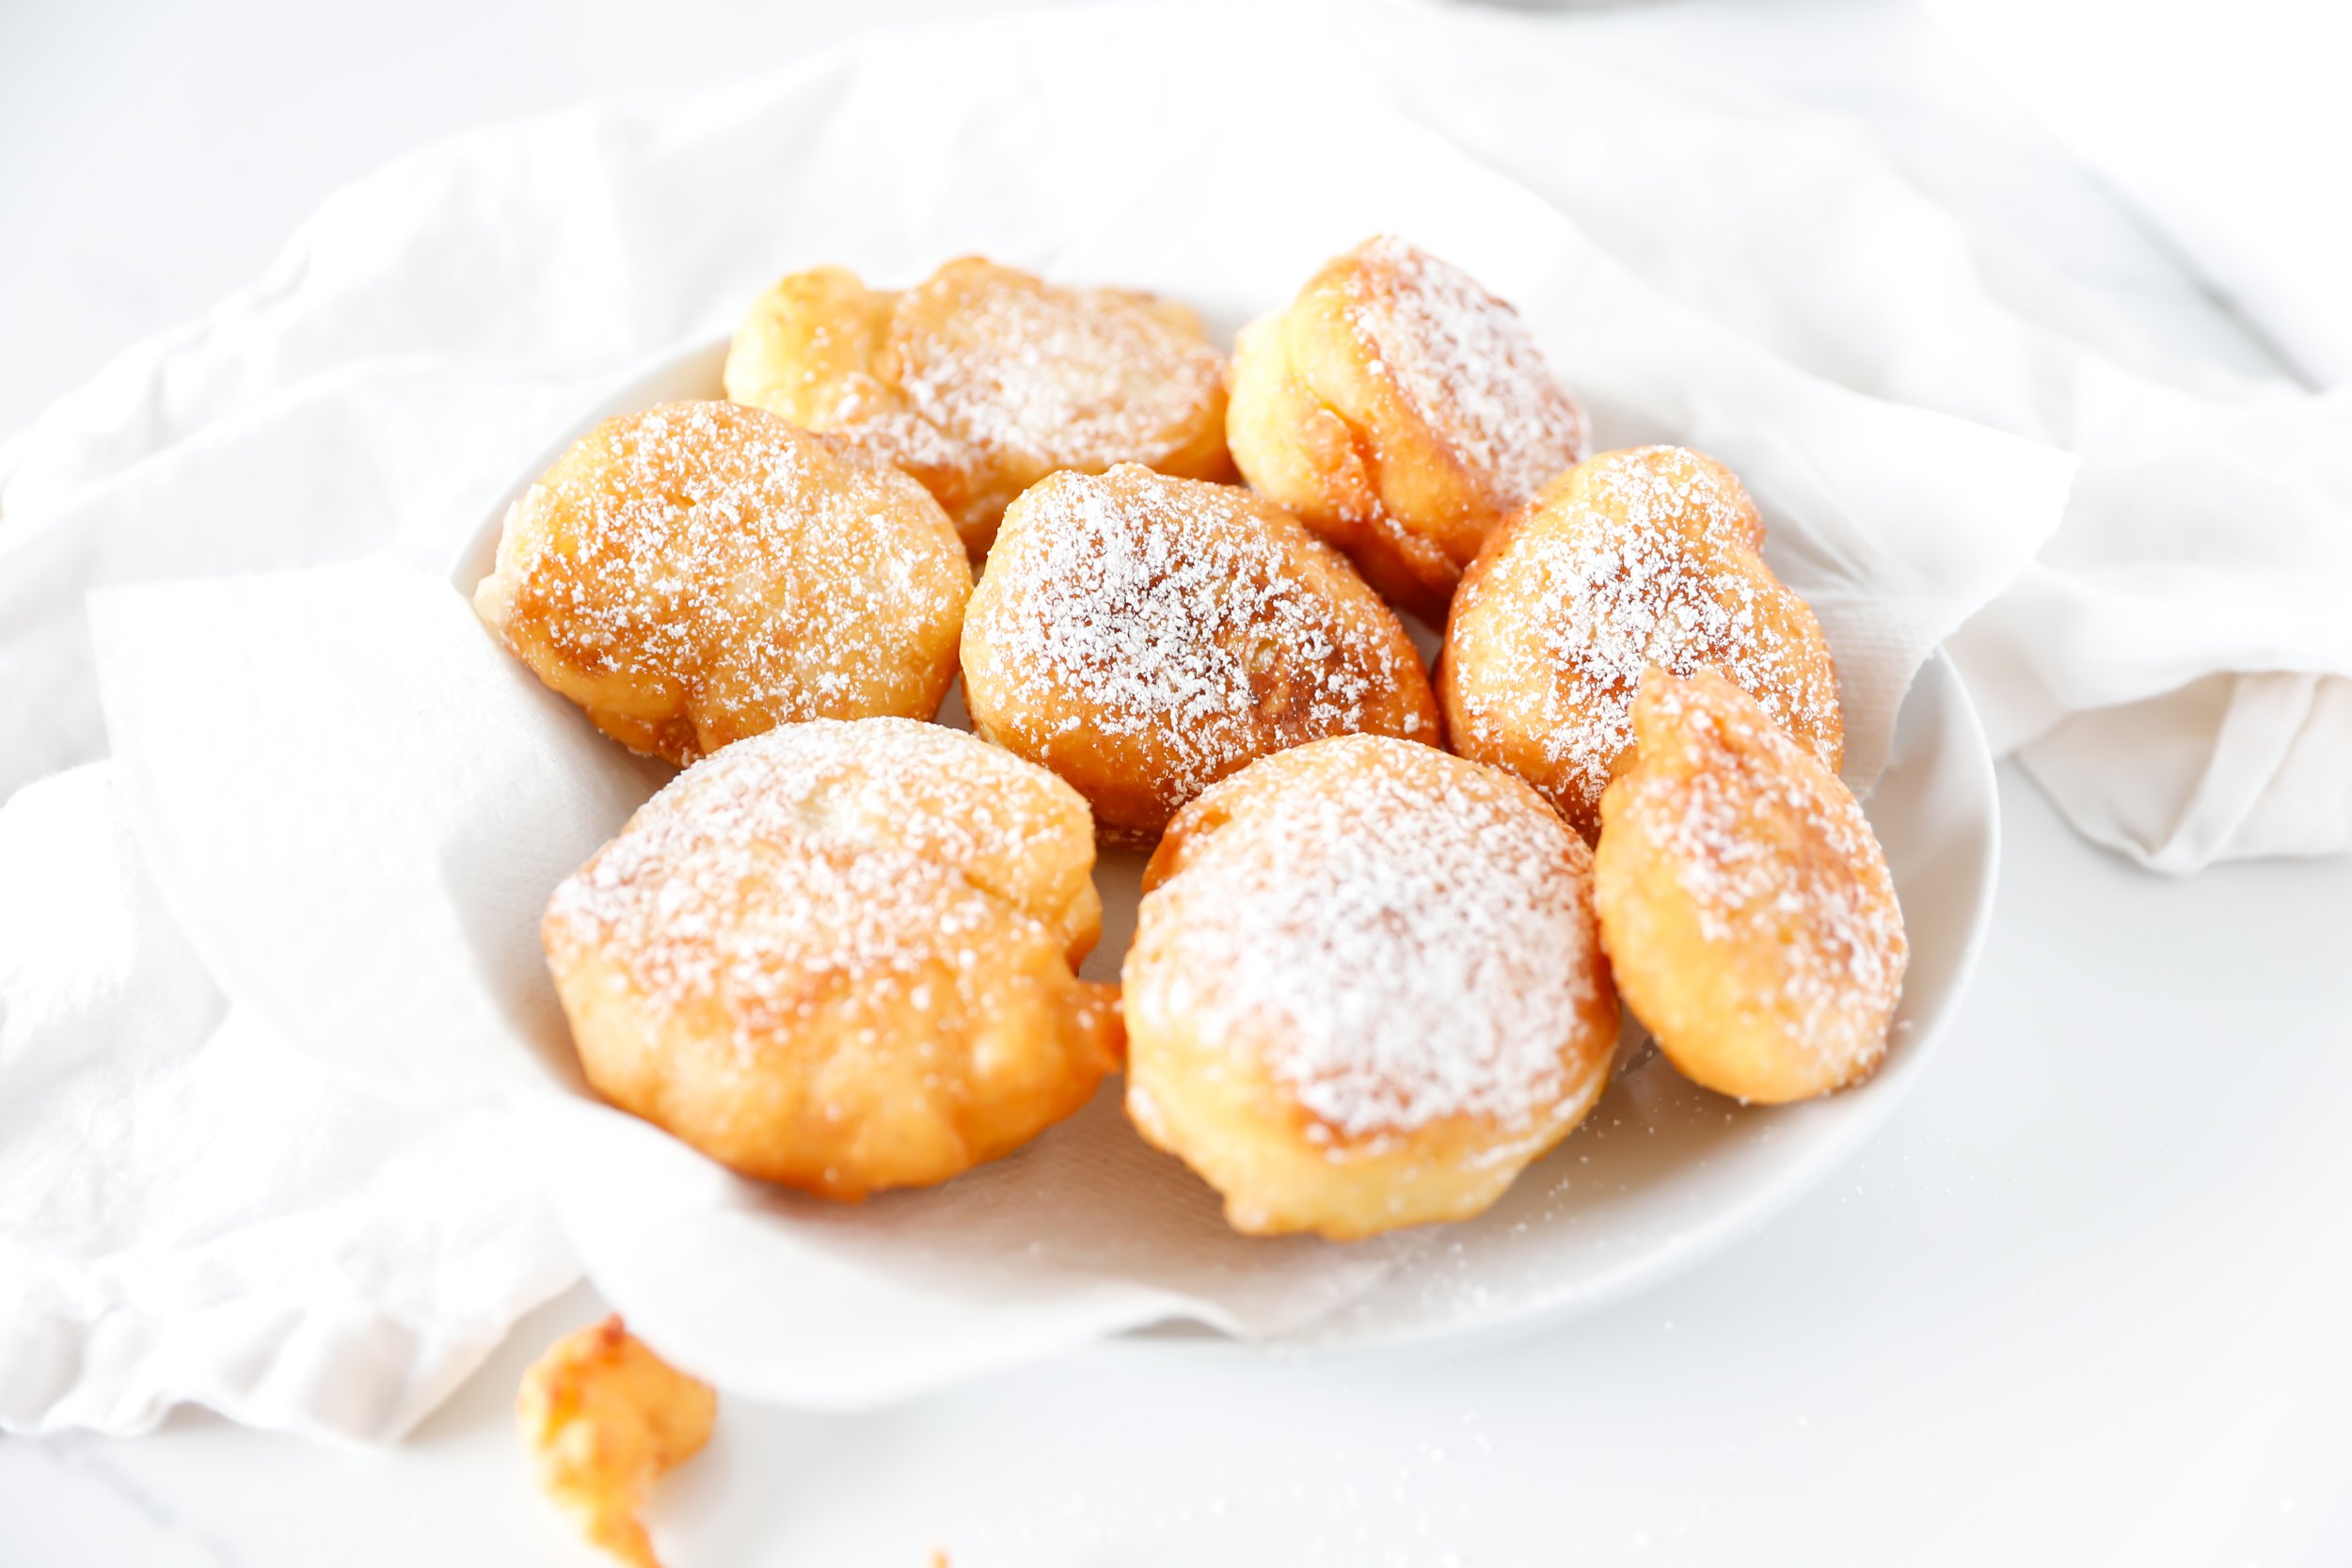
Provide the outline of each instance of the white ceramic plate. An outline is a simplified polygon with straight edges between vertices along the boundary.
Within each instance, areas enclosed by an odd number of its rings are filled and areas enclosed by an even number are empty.
[[[1898,885],[1913,950],[1893,1047],[1883,1068],[1867,1085],[1824,1100],[1779,1109],[1744,1109],[1686,1082],[1650,1050],[1635,1051],[1587,1122],[1482,1217],[1452,1227],[1350,1306],[1263,1348],[1285,1351],[1395,1346],[1532,1327],[1594,1309],[1669,1277],[1745,1235],[1821,1180],[1882,1125],[1922,1074],[1971,974],[1992,910],[1998,840],[1997,803],[1990,756],[1974,711],[1949,661],[1939,652],[1928,659],[1901,707],[1891,760],[1867,804]],[[723,341],[672,355],[621,387],[524,473],[485,520],[453,569],[453,580],[467,593],[490,568],[505,510],[573,439],[603,420],[670,399],[719,397]],[[1104,941],[1086,967],[1091,976],[1114,979],[1133,926],[1141,859],[1110,853],[1097,871],[1105,905]],[[1188,1353],[1237,1343],[1202,1327],[1175,1325],[1125,1335],[1126,1344]],[[962,723],[960,694],[940,718]]]

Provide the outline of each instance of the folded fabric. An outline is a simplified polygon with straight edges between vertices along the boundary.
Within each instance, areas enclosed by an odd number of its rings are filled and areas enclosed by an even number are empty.
[[[2065,518],[2033,567],[1951,642],[1996,751],[2013,751],[2081,832],[2159,871],[2188,872],[2217,859],[2352,849],[2352,386],[2321,395],[2164,360],[2041,268],[1978,241],[1849,125],[1717,87],[1664,90],[1640,28],[1569,32],[1510,18],[1482,18],[1473,26],[1391,33],[1392,77],[1413,112],[1557,205],[1656,286],[1800,366],[1867,394],[1948,412],[2074,452],[2083,462]]]
[[[199,1402],[248,1423],[324,1436],[382,1440],[399,1435],[452,1391],[495,1346],[513,1319],[567,1284],[578,1272],[503,1112],[487,1102],[400,1104],[342,1082],[228,1006],[163,906],[131,840],[111,763],[64,772],[19,792],[0,819],[0,1427],[29,1433],[81,1427],[119,1435],[149,1430],[176,1403]]]

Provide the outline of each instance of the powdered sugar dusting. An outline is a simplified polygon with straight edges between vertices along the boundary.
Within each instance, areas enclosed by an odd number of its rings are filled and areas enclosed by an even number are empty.
[[[1677,886],[1691,900],[1703,938],[1711,942],[1766,945],[1773,955],[1774,1009],[1791,1021],[1788,1037],[1827,1061],[1851,1053],[1854,1020],[1888,1016],[1899,999],[1908,942],[1875,836],[1853,796],[1806,765],[1811,759],[1785,732],[1721,683],[1704,675],[1697,683],[1658,682],[1645,700],[1652,723],[1696,754],[1691,765],[1630,775],[1628,809],[1667,855]],[[1885,1045],[1882,1030],[1867,1038],[1864,1069],[1875,1063]]]
[[[1327,546],[1244,491],[1120,467],[1103,477],[1061,473],[1025,496],[1016,530],[1001,539],[973,620],[991,644],[988,670],[1015,686],[1018,710],[1066,712],[1062,727],[1149,741],[1173,762],[1168,810],[1257,755],[1305,740],[1391,724],[1411,736],[1426,731],[1422,704],[1397,702],[1399,689],[1426,683],[1404,631]],[[1301,574],[1300,560],[1316,561],[1359,591],[1347,600]]]
[[[1454,1116],[1485,1117],[1509,1132],[1529,1130],[1581,1084],[1565,1057],[1595,998],[1599,957],[1590,909],[1589,856],[1581,843],[1522,786],[1472,763],[1386,737],[1359,736],[1311,744],[1270,759],[1205,796],[1193,810],[1210,812],[1229,794],[1233,809],[1186,842],[1177,871],[1146,898],[1137,946],[1153,951],[1166,1007],[1193,1020],[1203,1038],[1245,1040],[1266,1051],[1270,1071],[1335,1138],[1360,1139],[1410,1132]]]
[[[1457,687],[1471,739],[1490,743],[1517,694],[1545,689],[1554,721],[1542,737],[1545,758],[1563,779],[1570,815],[1590,822],[1613,766],[1633,741],[1632,706],[1644,672],[1654,665],[1680,676],[1715,667],[1756,697],[1777,722],[1819,744],[1824,760],[1835,768],[1840,726],[1835,675],[1808,611],[1753,558],[1760,529],[1742,491],[1719,467],[1675,448],[1646,448],[1603,455],[1581,470],[1590,487],[1570,514],[1527,517],[1485,572],[1495,578],[1534,574],[1535,588],[1508,591],[1513,610],[1534,610],[1519,627],[1481,642],[1481,654],[1497,667],[1473,676],[1465,664]],[[1480,581],[1468,592],[1466,614],[1486,590]]]
[[[868,379],[839,389],[833,404],[831,429],[853,440],[876,457],[929,481],[934,475],[942,487],[960,481],[960,471],[976,467],[983,461],[971,443],[952,436],[911,407],[891,390]]]
[[[715,999],[732,1021],[738,1046],[747,1052],[793,1019],[829,1006],[844,983],[859,987],[876,1011],[900,1004],[924,1012],[951,1006],[956,980],[983,966],[987,933],[1002,929],[1009,902],[1045,925],[1059,915],[1091,859],[1082,853],[1072,888],[1022,878],[1032,840],[1059,831],[1083,847],[1089,833],[1084,807],[1056,780],[963,733],[909,720],[791,724],[733,745],[694,766],[643,807],[620,834],[554,893],[548,919],[620,957],[639,989],[672,1008]]]
[[[1500,510],[1514,509],[1582,457],[1590,441],[1582,410],[1557,381],[1515,309],[1488,293],[1464,271],[1391,235],[1368,240],[1355,254],[1363,263],[1349,274],[1349,317],[1426,423],[1449,443],[1466,467],[1487,479]]]
[[[903,297],[893,334],[901,388],[914,415],[956,441],[1025,459],[1041,469],[1067,467],[1098,470],[1117,461],[1160,462],[1191,441],[1201,414],[1222,394],[1222,359],[1207,343],[1136,295],[1110,290],[1060,288],[984,263],[950,263],[930,283]],[[924,297],[926,290],[939,293],[946,309]]]
[[[731,712],[750,708],[763,719],[854,714],[868,709],[930,712],[948,672],[906,653],[912,628],[928,628],[946,655],[970,584],[969,570],[945,517],[908,480],[768,413],[722,402],[673,403],[602,424],[570,451],[510,515],[498,566],[478,599],[501,633],[545,639],[555,656],[580,672],[619,676],[694,711],[694,726],[729,738]]]

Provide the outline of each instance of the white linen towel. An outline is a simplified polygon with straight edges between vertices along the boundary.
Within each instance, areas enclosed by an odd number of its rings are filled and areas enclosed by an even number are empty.
[[[129,834],[109,762],[60,773],[22,790],[0,816],[0,1427],[29,1433],[82,1427],[122,1435],[151,1429],[175,1402],[196,1402],[254,1424],[323,1436],[391,1436],[403,1432],[456,1387],[520,1316],[576,1275],[538,1183],[496,1106],[402,1105],[343,1084],[229,1006],[160,904]]]
[[[1871,395],[1939,409],[2072,451],[2083,461],[2065,519],[2033,567],[1951,642],[1996,752],[2013,752],[2081,833],[2155,870],[2185,874],[2222,858],[2352,850],[2352,384],[2323,393],[2169,363],[2113,317],[2025,259],[1977,239],[1850,125],[1721,87],[1670,90],[1643,27],[1612,22],[1565,43],[1563,29],[1504,16],[1388,35],[1393,74],[1416,113],[1558,206],[1658,287],[1807,370]],[[2339,287],[2334,316],[2272,313],[2273,330],[2319,342],[2344,325]],[[2268,150],[2270,189],[2282,170],[2316,170],[2323,145]],[[2270,269],[2303,278],[2327,251]],[[2203,161],[2183,174],[2209,193],[2214,170]],[[2164,177],[2154,160],[2133,161],[2140,182]],[[2302,230],[2284,221],[2273,230],[2283,248]]]

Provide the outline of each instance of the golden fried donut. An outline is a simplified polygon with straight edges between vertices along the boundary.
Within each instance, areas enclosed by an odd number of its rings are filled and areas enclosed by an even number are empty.
[[[888,467],[763,411],[718,402],[683,402],[607,421],[576,443],[507,515],[494,569],[475,591],[479,616],[549,687],[581,705],[601,730],[634,749],[683,765],[736,740],[796,720],[882,715],[930,718],[951,684],[970,569],[951,526],[922,487]]]
[[[1383,594],[1434,625],[1440,621],[1456,581],[1489,532],[1546,483],[1581,458],[1588,441],[1584,415],[1553,375],[1516,312],[1457,268],[1394,237],[1376,236],[1323,266],[1289,307],[1245,328],[1236,341],[1226,437],[1248,483],[1343,547]]]
[[[1166,477],[1133,464],[1099,476],[1059,472],[1025,492],[1012,506],[966,613],[962,651],[967,705],[980,734],[1060,775],[1091,803],[1098,828],[1109,841],[1148,847],[1181,806],[1218,779],[1283,748],[1338,734],[1369,731],[1437,742],[1436,700],[1417,653],[1394,614],[1336,552],[1281,510],[1240,488]]]
[[[915,476],[946,508],[974,556],[984,554],[1011,499],[1058,468],[1098,472],[1125,460],[1189,478],[1228,479],[1223,365],[1192,312],[1178,304],[1126,291],[1067,288],[976,258],[964,258],[902,293],[869,290],[850,271],[830,265],[789,275],[755,301],[731,345],[723,375],[728,397],[772,410],[807,428],[839,433]]]
[[[1116,988],[1078,981],[1073,970],[1099,934],[1101,905],[1090,881],[1093,832],[1084,800],[1052,775],[960,731],[898,719],[790,724],[729,747],[678,776],[553,895],[542,936],[586,1076],[599,1093],[743,1174],[845,1200],[884,1188],[933,1184],[1009,1150],[1079,1107],[1119,1058]]]
[[[1148,1140],[1183,1159],[1225,1196],[1228,1222],[1248,1234],[1313,1231],[1337,1240],[1478,1213],[1584,1116],[1606,1085],[1616,1035],[1617,1006],[1590,908],[1590,851],[1528,787],[1511,776],[1421,745],[1360,734],[1311,743],[1264,759],[1207,791],[1179,815],[1148,867],[1136,937],[1122,973],[1129,1036],[1128,1114]]]
[[[1645,678],[1633,710],[1635,758],[1603,794],[1595,878],[1601,933],[1625,999],[1673,1064],[1699,1085],[1751,1102],[1780,1103],[1827,1093],[1867,1078],[1882,1060],[1908,956],[1902,916],[1881,848],[1862,810],[1842,783],[1741,689],[1710,670],[1685,680],[1653,669]]]
[[[1631,708],[1643,671],[1654,665],[1684,676],[1705,667],[1723,670],[1835,771],[1842,760],[1842,722],[1831,651],[1809,609],[1763,562],[1761,517],[1736,478],[1719,463],[1682,448],[1652,447],[1597,454],[1546,488],[1528,508],[1490,540],[1463,581],[1450,615],[1437,678],[1451,744],[1458,753],[1516,771],[1544,794],[1589,841],[1598,832],[1597,804],[1613,770],[1632,743]]]
[[[671,1367],[628,1331],[618,1315],[559,1338],[525,1373],[516,1397],[519,1433],[544,1492],[577,1521],[587,1540],[631,1568],[660,1568],[640,1517],[655,1480],[700,1451],[708,1442],[718,1409],[713,1387]]]

